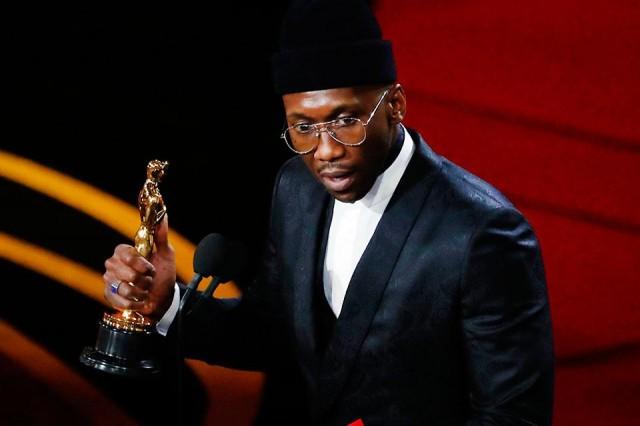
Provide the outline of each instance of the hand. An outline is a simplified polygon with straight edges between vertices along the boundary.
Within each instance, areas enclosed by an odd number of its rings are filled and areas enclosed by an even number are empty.
[[[156,249],[148,261],[136,251],[133,246],[124,244],[119,245],[115,248],[113,256],[105,261],[105,271],[103,278],[105,284],[104,291],[105,300],[113,307],[119,310],[135,310],[155,320],[159,320],[171,304],[176,278],[175,253],[168,240],[168,218],[165,213],[163,220],[157,226],[155,232],[155,243]],[[115,282],[120,282],[117,293],[113,294],[111,284]]]

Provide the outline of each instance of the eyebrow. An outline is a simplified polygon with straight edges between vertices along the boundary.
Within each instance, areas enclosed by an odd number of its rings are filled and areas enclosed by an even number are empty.
[[[352,111],[357,112],[360,106],[359,104],[354,104],[350,105],[340,105],[332,109],[321,121],[327,120],[331,120],[338,116],[341,113],[347,111]],[[291,121],[299,119],[303,119],[311,121],[314,121],[315,119],[304,114],[299,112],[295,112],[287,115],[287,119],[291,120]]]

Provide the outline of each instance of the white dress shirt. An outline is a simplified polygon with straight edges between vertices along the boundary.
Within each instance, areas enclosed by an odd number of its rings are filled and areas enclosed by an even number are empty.
[[[334,208],[329,233],[323,270],[324,293],[336,317],[340,314],[345,296],[353,273],[381,218],[383,213],[408,165],[415,150],[414,142],[404,126],[404,138],[400,152],[389,167],[381,174],[377,178],[369,192],[361,199],[352,203],[345,203],[334,199]]]
[[[377,178],[369,192],[361,199],[353,203],[345,203],[335,200],[333,214],[329,233],[323,270],[324,293],[335,315],[339,316],[349,283],[357,264],[372,236],[383,213],[409,163],[415,149],[414,142],[404,126],[402,128],[404,136],[400,152],[391,165]],[[156,329],[161,335],[165,336],[176,315],[180,301],[180,295],[179,286],[175,284],[172,305],[156,325]]]

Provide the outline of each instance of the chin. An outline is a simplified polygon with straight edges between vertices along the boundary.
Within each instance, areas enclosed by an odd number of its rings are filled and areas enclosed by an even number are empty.
[[[363,195],[358,195],[358,194],[354,192],[342,193],[338,194],[329,192],[333,197],[341,202],[346,203],[353,203],[357,201],[363,197]]]

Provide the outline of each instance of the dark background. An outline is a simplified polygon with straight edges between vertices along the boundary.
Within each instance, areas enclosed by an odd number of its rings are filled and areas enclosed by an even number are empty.
[[[125,8],[111,8],[95,5],[19,11],[11,28],[9,96],[3,147],[90,182],[128,201],[134,200],[147,161],[154,157],[171,159],[171,168],[165,184],[166,199],[173,208],[171,218],[185,235],[196,240],[203,233],[202,222],[209,222],[244,236],[252,235],[263,226],[259,223],[279,161],[288,155],[286,147],[278,139],[283,120],[281,103],[271,87],[269,57],[276,44],[278,27],[284,5],[274,1],[264,5],[242,2],[236,6],[224,5],[210,8],[129,5]],[[255,210],[255,217],[248,223],[232,217],[246,210]],[[211,182],[222,177],[225,182],[214,186]]]
[[[154,158],[169,160],[171,166],[161,187],[173,227],[195,244],[208,232],[219,232],[247,243],[254,259],[259,252],[267,220],[271,188],[276,171],[289,154],[279,135],[284,120],[280,98],[273,91],[270,78],[269,57],[276,45],[284,1],[216,5],[207,7],[127,3],[123,5],[88,3],[81,5],[41,5],[12,11],[9,30],[9,54],[4,61],[9,73],[1,149],[33,160],[102,189],[133,205],[145,177],[146,162]],[[0,300],[0,318],[44,348],[108,395],[136,421],[145,423],[176,418],[175,371],[171,363],[165,376],[151,382],[130,382],[87,372],[77,363],[81,348],[95,343],[96,325],[105,307],[48,278],[0,259],[3,277],[7,285]],[[11,181],[0,179],[2,202],[0,230],[64,256],[102,273],[104,262],[117,244],[130,241],[105,225],[65,205]],[[41,390],[40,379],[26,372],[8,375],[17,365],[0,352],[0,362],[8,382],[0,389],[2,422],[86,424],[72,406]],[[196,421],[206,410],[204,387],[187,370],[183,392],[190,408],[187,422]],[[94,421],[109,414],[96,409]]]

